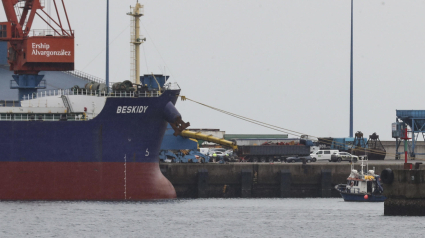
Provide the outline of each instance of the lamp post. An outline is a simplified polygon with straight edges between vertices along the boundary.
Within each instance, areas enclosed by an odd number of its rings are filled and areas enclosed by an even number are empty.
[[[105,78],[106,84],[107,94],[109,94],[109,0],[107,0],[107,18],[106,35],[106,73]]]
[[[353,136],[353,0],[351,0],[351,44],[350,63],[350,126],[349,137],[352,138]]]

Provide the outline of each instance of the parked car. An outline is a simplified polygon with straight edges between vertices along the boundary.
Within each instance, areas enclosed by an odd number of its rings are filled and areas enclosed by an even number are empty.
[[[209,150],[208,155],[211,156],[215,153],[213,152],[221,152],[225,153],[226,151],[226,149],[222,148],[212,148],[210,149]]]
[[[216,163],[217,162],[223,157],[226,162],[230,161],[229,160],[229,158],[228,154],[224,153],[226,152],[218,151],[214,151],[210,156],[209,162],[214,162],[213,159],[214,159],[212,155],[215,153],[217,155],[216,159]]]
[[[307,163],[313,162],[317,161],[316,160],[309,156],[305,156],[307,157],[290,157],[286,158],[286,162],[288,163],[303,162],[303,159],[305,159]]]
[[[355,163],[359,160],[358,156],[352,155],[350,153],[346,152],[338,152],[333,154],[332,153],[331,160],[333,162],[349,161],[353,161],[351,162]]]
[[[233,150],[227,150],[224,152],[230,156],[233,156],[234,152],[233,154]]]
[[[208,155],[209,152],[209,148],[200,148],[199,152],[200,150],[200,154],[201,153],[205,155]]]
[[[331,161],[331,155],[339,152],[339,150],[320,150],[315,153],[309,155],[313,160],[313,162],[322,160],[326,160]]]

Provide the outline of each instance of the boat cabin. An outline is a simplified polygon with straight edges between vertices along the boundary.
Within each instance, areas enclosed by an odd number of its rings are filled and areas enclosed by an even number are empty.
[[[382,189],[382,188],[377,180],[378,179],[379,181],[379,176],[375,174],[374,170],[369,170],[366,174],[362,174],[360,173],[356,170],[352,170],[350,175],[347,179],[346,190],[347,193],[371,194],[377,193],[381,193]]]

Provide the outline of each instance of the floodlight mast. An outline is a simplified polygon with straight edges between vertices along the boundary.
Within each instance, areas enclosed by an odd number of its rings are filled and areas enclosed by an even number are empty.
[[[353,136],[353,0],[351,0],[351,41],[350,60],[350,126],[349,137],[352,138]]]

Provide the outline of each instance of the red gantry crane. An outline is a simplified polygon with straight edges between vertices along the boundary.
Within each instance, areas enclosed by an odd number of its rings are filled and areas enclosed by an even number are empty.
[[[8,61],[10,65],[10,70],[14,71],[13,80],[11,80],[11,88],[15,89],[19,89],[19,99],[22,99],[24,95],[31,94],[39,89],[46,88],[45,80],[43,80],[44,75],[37,75],[41,71],[63,71],[74,70],[74,33],[70,25],[64,2],[65,1],[61,0],[63,12],[59,12],[56,0],[52,0],[57,16],[56,20],[44,11],[43,0],[2,0],[7,19],[7,22],[0,22],[0,41],[8,41]],[[48,25],[50,29],[38,30],[32,30],[32,26],[36,15],[44,21]],[[60,14],[65,15],[67,24],[63,26]]]

